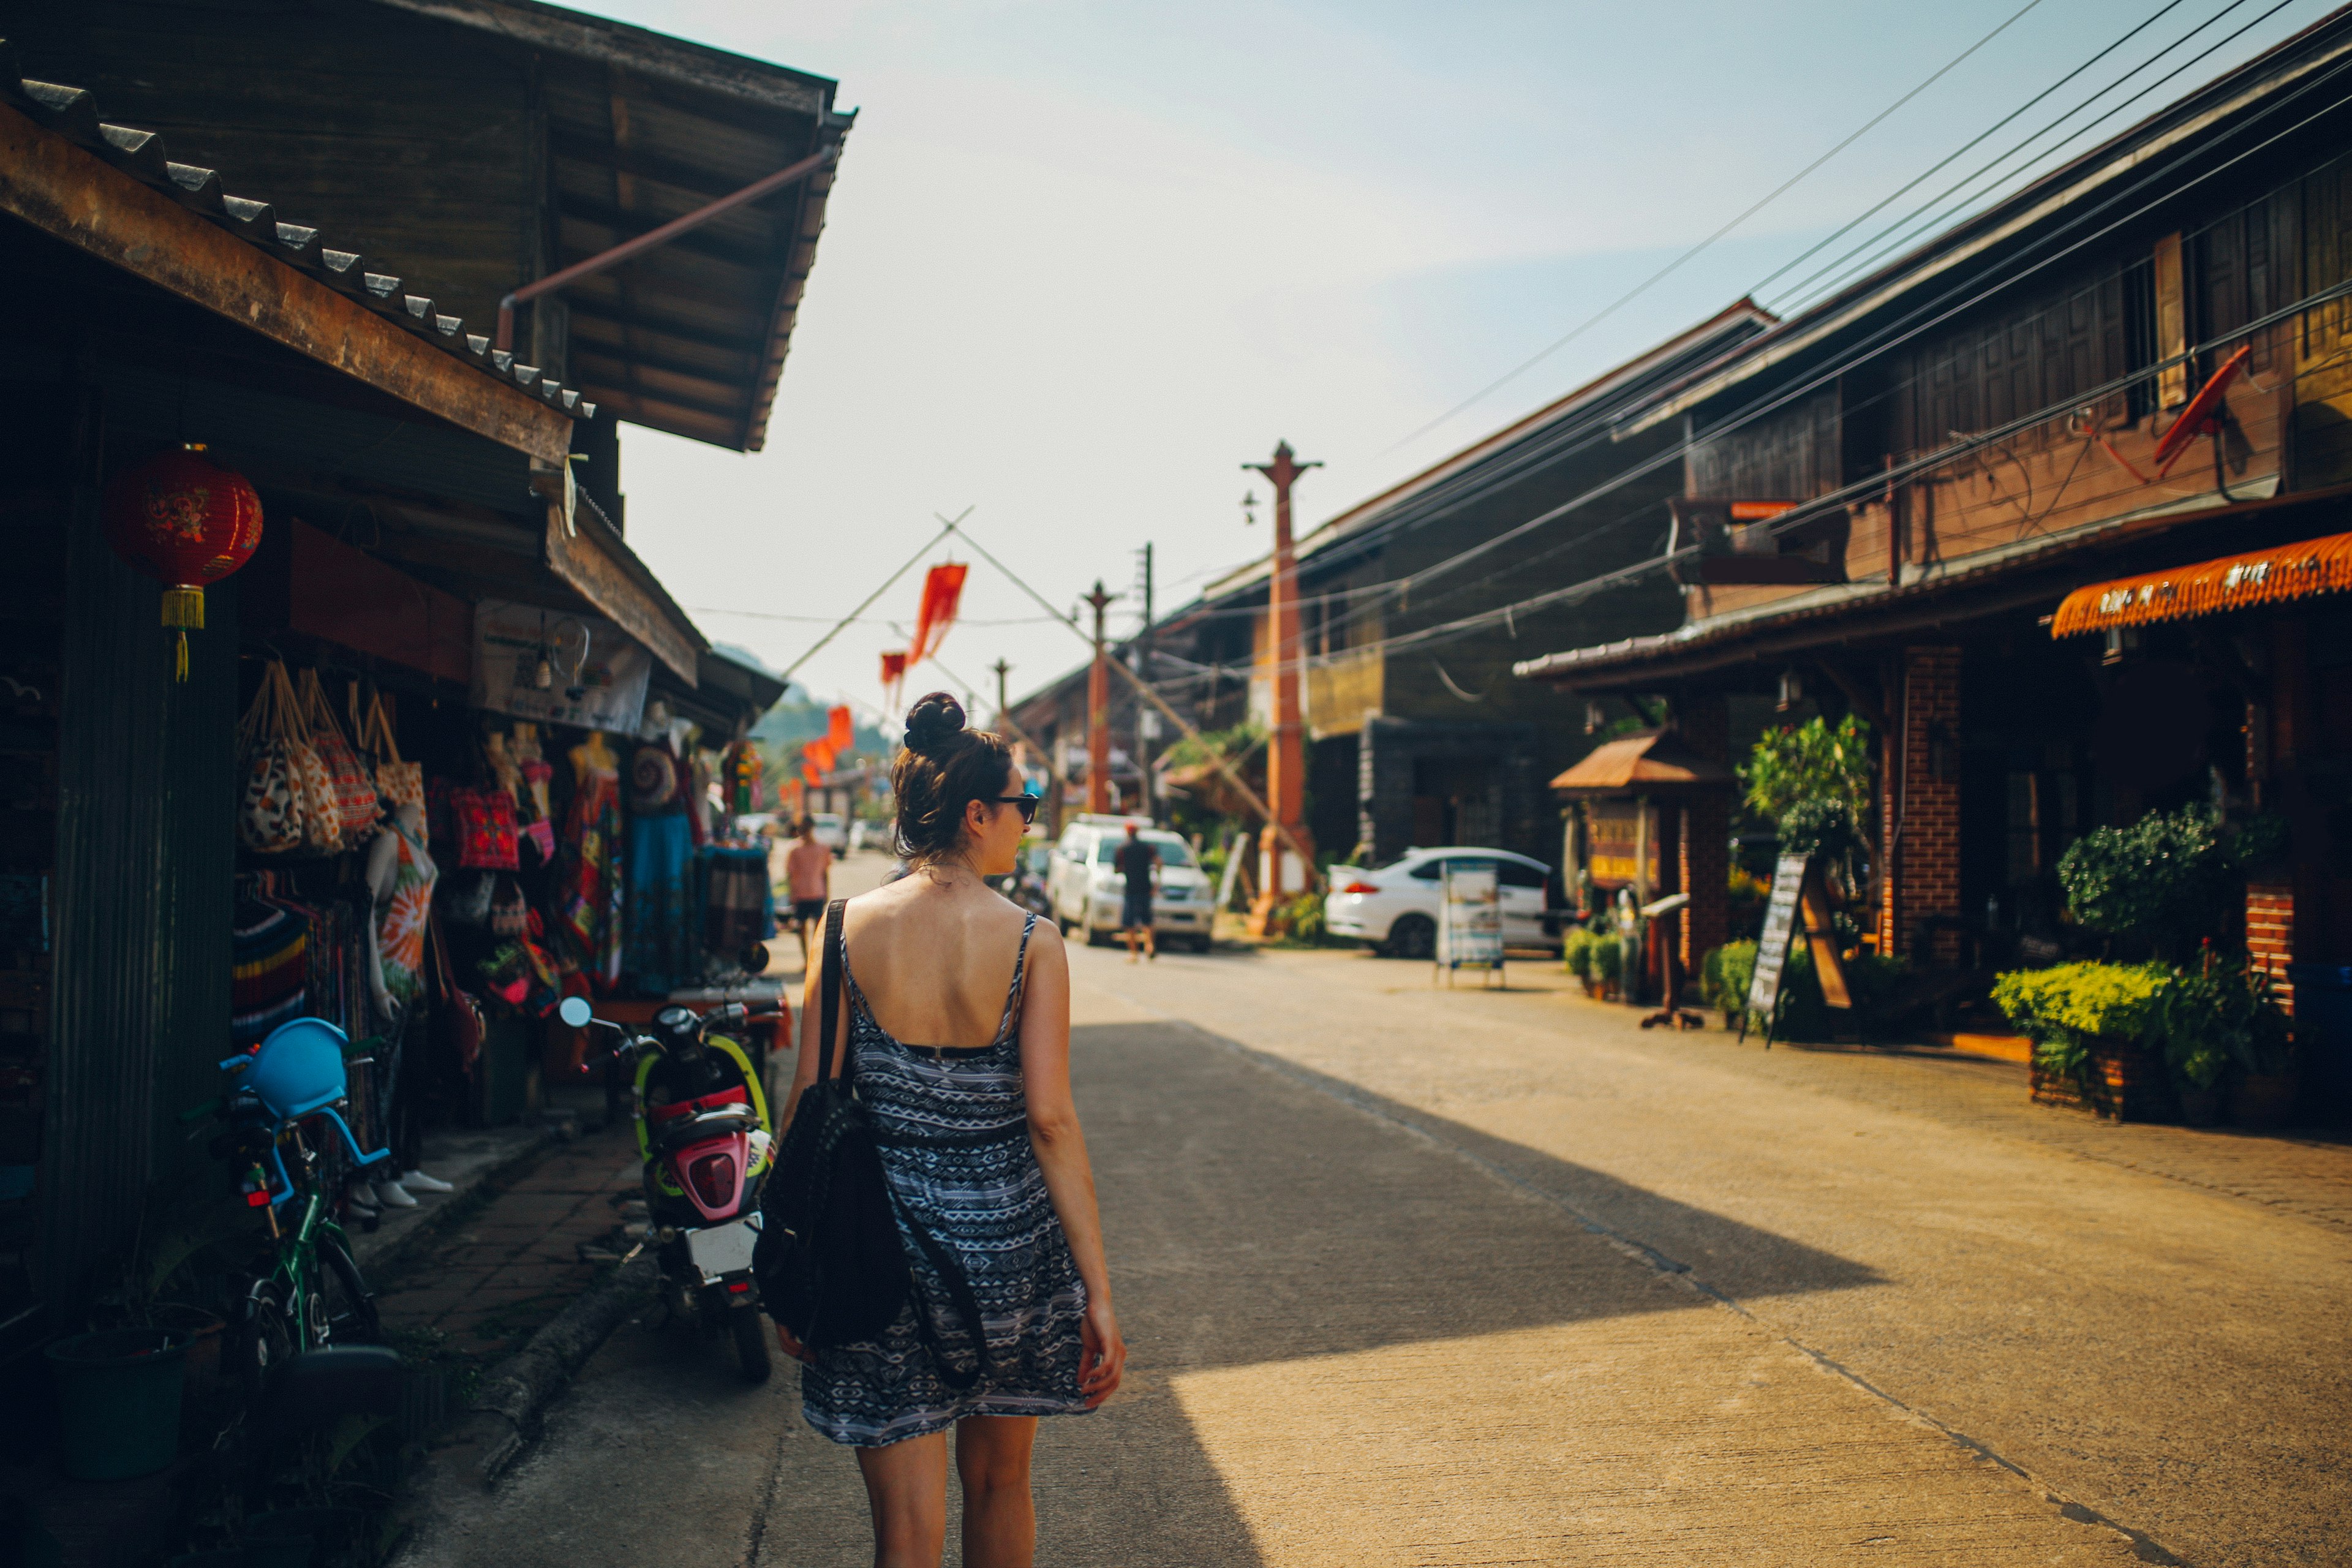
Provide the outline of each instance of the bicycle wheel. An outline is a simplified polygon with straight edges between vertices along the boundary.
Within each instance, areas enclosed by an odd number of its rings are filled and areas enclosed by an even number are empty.
[[[297,1346],[295,1328],[285,1281],[274,1277],[255,1280],[238,1304],[230,1352],[233,1364],[224,1369],[239,1384],[248,1403],[259,1399],[274,1369],[294,1356]]]
[[[321,1231],[316,1243],[314,1315],[320,1329],[313,1345],[379,1343],[382,1334],[376,1302],[343,1238],[332,1230]]]

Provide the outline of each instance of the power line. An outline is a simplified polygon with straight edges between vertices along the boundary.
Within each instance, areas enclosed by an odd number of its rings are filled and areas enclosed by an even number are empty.
[[[1838,355],[1795,385],[1761,397],[1710,428],[1703,439],[1717,439],[1762,418],[1834,380],[1859,363],[1888,353],[1997,293],[2105,237],[2116,228],[2237,165],[2352,99],[2340,98],[2249,149],[2168,189],[2122,217],[1928,317],[1972,285],[1963,283],[1926,302]],[[1702,437],[1689,436],[1587,491],[1429,567],[1390,581],[1387,585],[1396,593],[1456,567],[1538,527],[1603,497],[1685,455]],[[2159,170],[2107,196],[2026,247],[2026,255],[2140,193],[2160,176]],[[2339,62],[2262,109],[2233,131],[2242,132],[2352,68],[2352,58]]]
[[[855,621],[939,542],[955,531],[956,521],[944,521],[943,529],[898,568],[871,594],[854,609],[828,630],[782,673],[779,679],[788,681],[795,672],[844,629]],[[967,507],[957,521],[969,516],[971,507]]]
[[[1802,299],[1822,300],[1924,233],[1948,225],[1979,197],[1966,196],[1937,213],[1929,211],[1996,168],[2236,8],[2246,0],[2232,0],[2232,4],[2117,79],[2092,94],[1889,226],[1793,286],[1784,298],[1783,305],[1798,309]],[[2073,132],[2034,158],[2046,158],[2153,93],[2295,2],[2280,0],[2277,4]],[[1838,274],[1808,297],[1804,290],[1831,273]],[[1846,264],[1858,256],[1864,258],[1850,268]]]
[[[1748,290],[1750,297],[1759,297],[1765,288],[1822,251],[1979,145],[2187,1],[2170,0],[2166,5],[1984,131],[1811,247],[1761,279]],[[2221,16],[2248,1],[2231,0]]]
[[[2040,5],[2042,0],[2028,0],[2024,5],[1863,125],[1726,224],[1557,340],[1460,404],[1378,453],[1382,458],[1443,425],[1545,359],[1614,313],[1746,222],[1922,93]]]

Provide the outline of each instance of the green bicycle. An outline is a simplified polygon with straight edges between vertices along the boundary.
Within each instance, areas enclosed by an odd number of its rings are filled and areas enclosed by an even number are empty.
[[[240,1186],[247,1205],[264,1210],[271,1241],[236,1305],[227,1367],[253,1394],[258,1394],[273,1369],[297,1354],[334,1345],[374,1343],[382,1337],[376,1303],[318,1178],[322,1157],[310,1143],[297,1117],[274,1104],[267,1072],[258,1081],[248,1069],[259,1058],[239,1057],[222,1063],[223,1068],[239,1076],[220,1106],[227,1129],[213,1144],[213,1152],[246,1167]],[[342,1097],[314,1105],[351,1139],[338,1111]],[[373,1163],[352,1143],[352,1153],[362,1163]],[[290,1149],[295,1157],[291,1173],[284,1155]]]

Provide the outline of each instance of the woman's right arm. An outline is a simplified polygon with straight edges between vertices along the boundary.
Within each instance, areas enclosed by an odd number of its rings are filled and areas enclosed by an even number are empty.
[[[803,1092],[815,1081],[821,1025],[822,963],[808,965],[798,1026],[794,1072],[776,1123],[774,1135],[781,1141],[791,1123]],[[811,1355],[779,1319],[774,1321],[779,1346],[790,1356],[807,1363]]]
[[[1089,1409],[1101,1405],[1119,1385],[1127,1352],[1114,1310],[1094,1181],[1069,1083],[1069,972],[1058,928],[1041,922],[1030,943],[1019,1041],[1031,1142],[1087,1295],[1082,1335],[1080,1385]]]

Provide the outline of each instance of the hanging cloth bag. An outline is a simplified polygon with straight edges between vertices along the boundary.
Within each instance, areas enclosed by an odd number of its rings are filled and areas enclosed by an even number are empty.
[[[375,787],[388,808],[395,810],[404,805],[425,806],[425,799],[424,773],[422,763],[403,762],[381,694],[373,695],[368,710],[359,726],[358,742],[360,750],[373,759]]]
[[[273,667],[279,688],[278,702],[287,745],[303,800],[305,847],[322,853],[335,853],[344,848],[341,817],[336,802],[334,787],[326,766],[313,742],[303,700],[285,667],[280,662]]]
[[[299,690],[313,744],[328,774],[343,843],[354,847],[372,836],[383,814],[376,787],[370,773],[343,736],[328,701],[317,670],[305,670]]]
[[[239,727],[239,751],[244,762],[237,820],[238,839],[258,854],[284,854],[301,849],[307,837],[307,796],[297,761],[287,740],[285,703],[290,693],[282,664],[273,660],[266,666],[260,686]]]
[[[461,787],[451,791],[450,797],[460,849],[459,865],[462,869],[520,870],[519,836],[512,796],[505,789],[493,785],[480,788]]]

